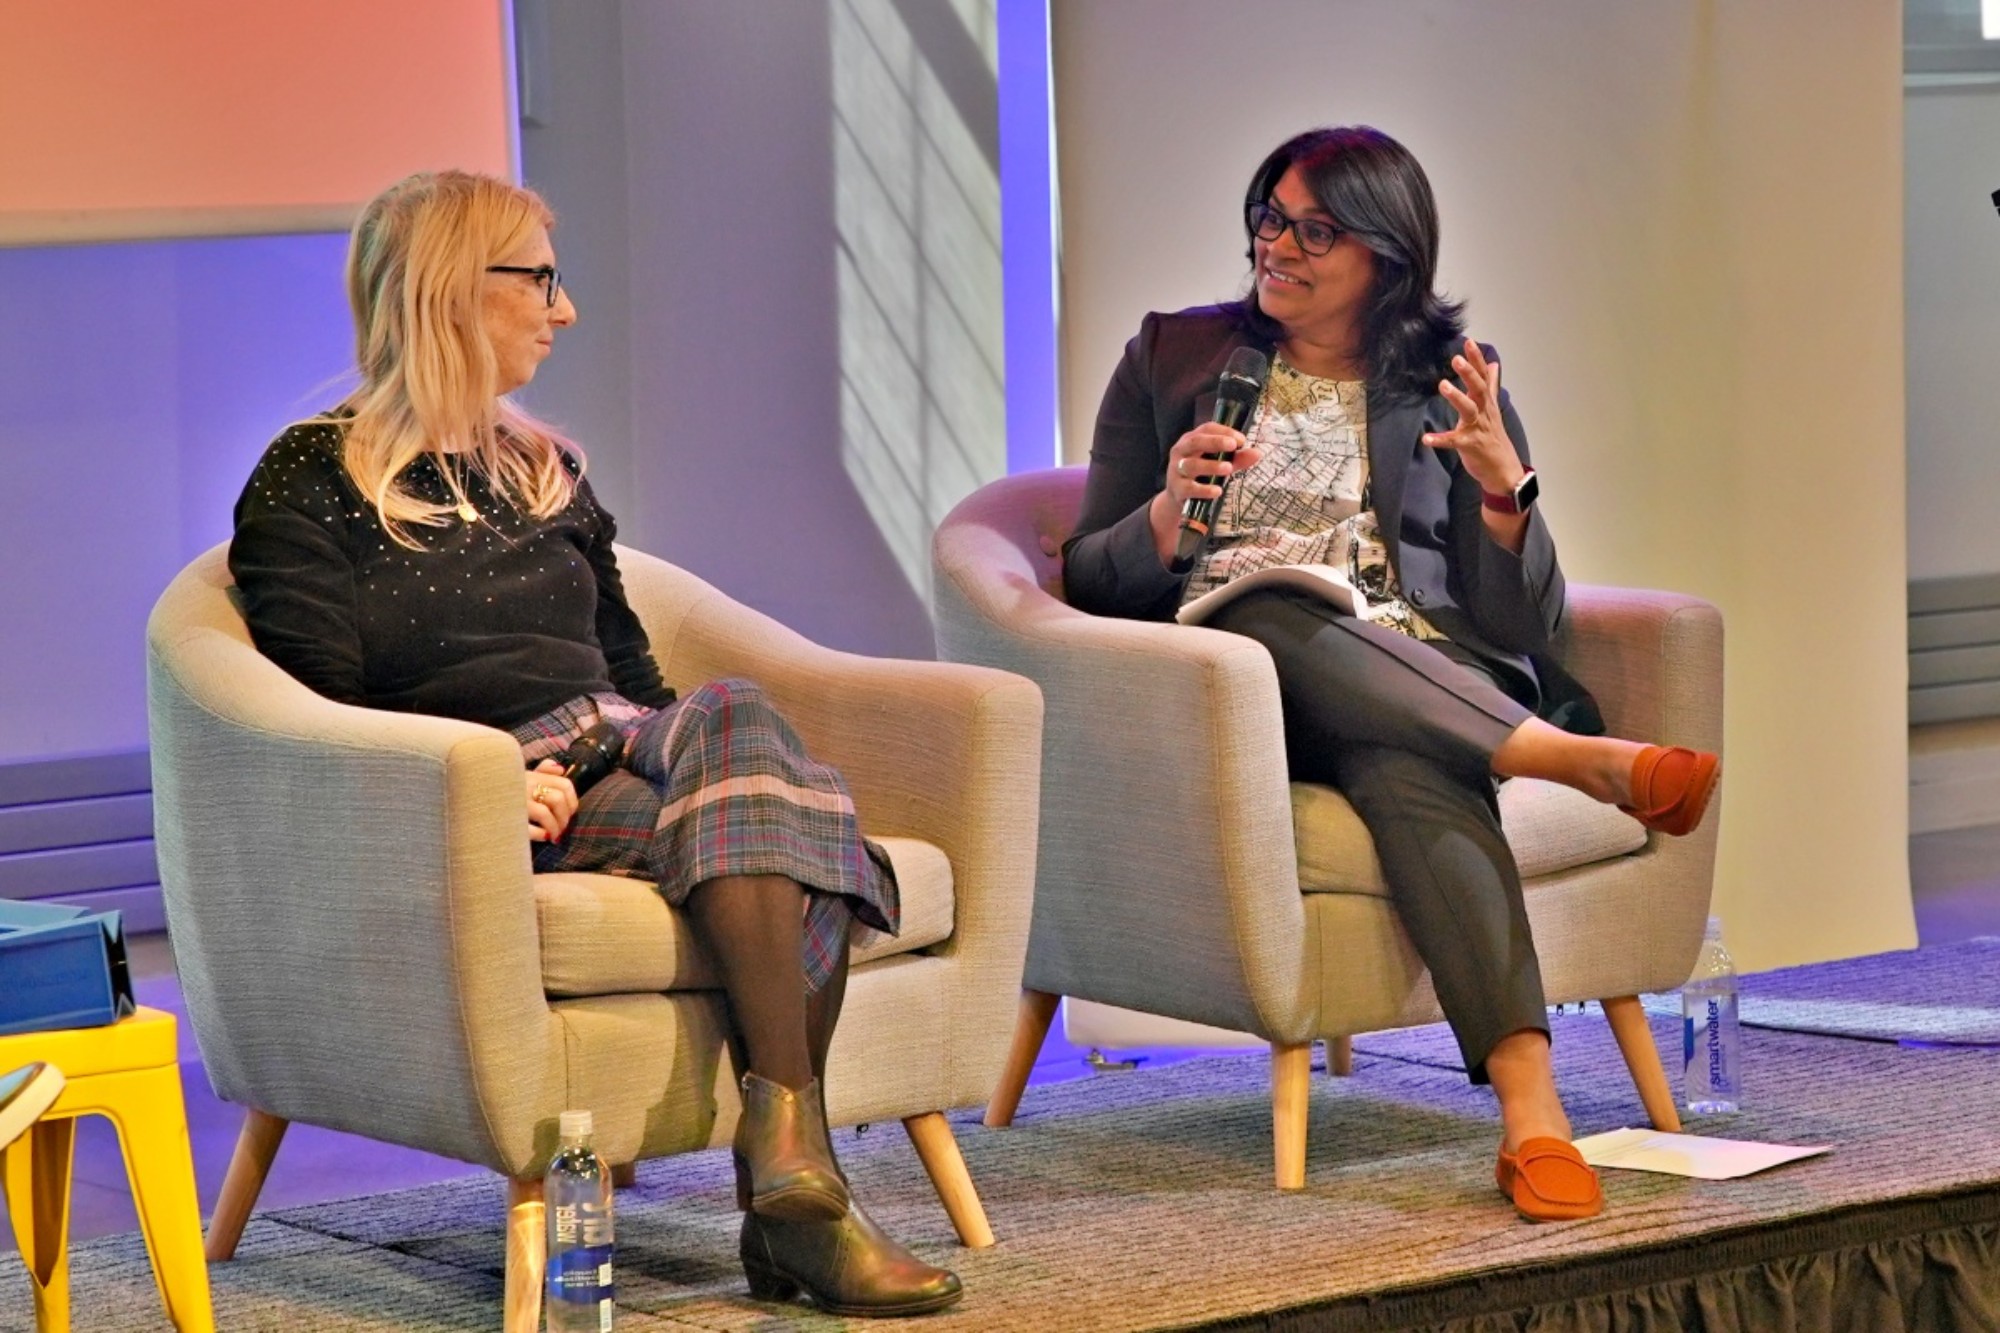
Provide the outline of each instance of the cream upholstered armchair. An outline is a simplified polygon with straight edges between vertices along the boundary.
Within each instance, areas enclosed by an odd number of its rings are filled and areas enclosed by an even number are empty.
[[[1277,1185],[1303,1186],[1311,1041],[1329,1038],[1331,1064],[1344,1073],[1350,1034],[1439,1020],[1430,980],[1392,910],[1371,841],[1351,807],[1329,787],[1288,783],[1275,672],[1263,646],[1223,631],[1095,617],[1062,602],[1059,550],[1080,509],[1084,467],[1015,475],[982,488],[948,515],[933,541],[939,656],[1019,672],[1043,687],[1046,715],[1037,893],[1013,1053],[987,1112],[988,1125],[1008,1124],[1059,997],[1070,996],[1256,1035],[1271,1044]],[[1654,1125],[1677,1129],[1675,1105],[1636,995],[1682,984],[1700,946],[1712,882],[1719,811],[1686,839],[1651,838],[1635,820],[1562,786],[1518,779],[1501,788],[1502,822],[1521,865],[1549,1002],[1601,1000]],[[1720,750],[1723,638],[1718,610],[1689,596],[1573,585],[1560,658],[1596,694],[1613,734]],[[1161,725],[1162,718],[1208,718],[1200,736]]]
[[[615,1164],[729,1143],[738,1107],[723,1050],[722,1006],[710,967],[671,908],[643,881],[587,874],[532,876],[522,821],[521,749],[507,734],[475,724],[342,706],[312,693],[255,651],[233,600],[223,547],[193,562],[164,592],[148,624],[149,696],[160,874],[188,1013],[217,1093],[249,1110],[209,1235],[210,1258],[230,1258],[288,1121],[299,1120],[488,1166],[511,1180],[506,1274],[507,1329],[527,1333],[537,1326],[543,1252],[539,1177],[554,1150],[560,1110],[592,1109],[600,1151]],[[1018,989],[1032,888],[1041,705],[1033,684],[1002,672],[947,664],[870,659],[818,647],[677,568],[628,550],[620,566],[668,682],[682,688],[729,675],[758,680],[817,756],[841,768],[867,831],[891,853],[903,889],[904,935],[859,949],[829,1064],[829,1117],[836,1125],[901,1118],[965,1245],[993,1239],[942,1110],[982,1102],[1000,1068]]]

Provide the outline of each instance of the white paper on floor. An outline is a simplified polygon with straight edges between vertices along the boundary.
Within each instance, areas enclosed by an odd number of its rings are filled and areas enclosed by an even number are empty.
[[[1648,1171],[1709,1180],[1731,1179],[1746,1176],[1780,1164],[1830,1151],[1830,1145],[1790,1146],[1741,1141],[1645,1129],[1623,1128],[1575,1140],[1574,1146],[1591,1166]]]

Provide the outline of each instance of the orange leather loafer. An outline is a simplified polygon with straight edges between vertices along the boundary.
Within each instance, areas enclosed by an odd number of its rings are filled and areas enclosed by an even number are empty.
[[[1551,1137],[1526,1139],[1514,1154],[1500,1148],[1495,1173],[1496,1183],[1522,1217],[1532,1222],[1577,1220],[1601,1213],[1605,1202],[1597,1175],[1571,1143]]]
[[[1651,830],[1670,836],[1684,836],[1700,824],[1714,790],[1719,770],[1719,758],[1714,754],[1677,746],[1667,747],[1648,745],[1634,760],[1632,775],[1633,804],[1618,807]]]

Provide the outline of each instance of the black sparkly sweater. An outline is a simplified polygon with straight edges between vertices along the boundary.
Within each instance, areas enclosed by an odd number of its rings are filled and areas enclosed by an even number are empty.
[[[483,477],[473,472],[462,483],[479,519],[436,527],[409,525],[421,551],[401,545],[391,538],[340,462],[341,432],[337,425],[310,422],[287,429],[266,451],[238,501],[229,561],[258,648],[311,689],[341,703],[460,718],[508,730],[582,694],[613,691],[656,708],[671,702],[641,626],[625,598],[613,552],[615,524],[580,477],[572,504],[548,520],[537,520],[498,500]],[[427,500],[450,503],[449,490],[435,462],[425,457],[402,474],[410,490]]]

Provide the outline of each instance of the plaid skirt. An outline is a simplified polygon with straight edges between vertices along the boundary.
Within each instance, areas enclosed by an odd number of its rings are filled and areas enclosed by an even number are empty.
[[[803,961],[809,993],[820,990],[847,949],[854,924],[894,935],[900,927],[898,887],[885,852],[860,836],[853,802],[838,771],[810,759],[795,732],[752,681],[726,679],[703,685],[657,711],[612,694],[584,695],[512,730],[528,766],[560,755],[574,738],[601,720],[616,724],[627,738],[622,764],[586,792],[561,842],[533,844],[535,872],[590,871],[651,879],[669,903],[679,907],[695,886],[725,875],[781,874],[808,889]]]

